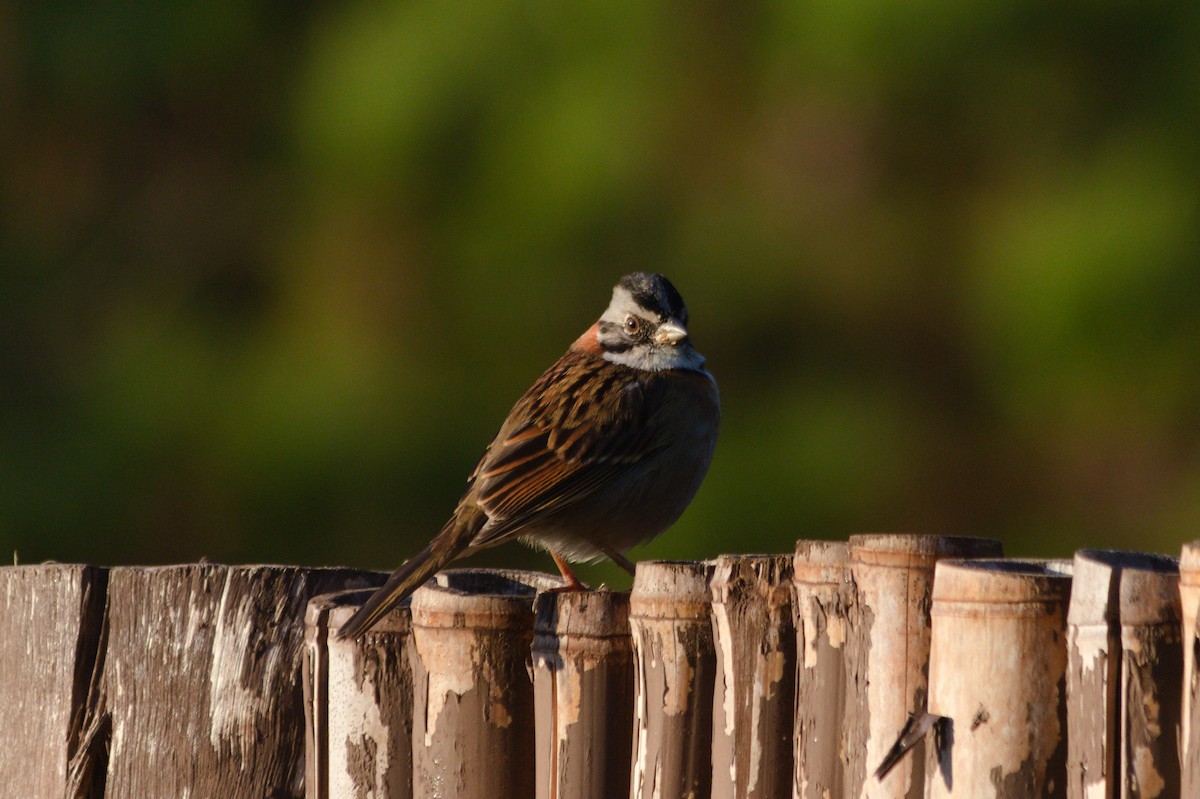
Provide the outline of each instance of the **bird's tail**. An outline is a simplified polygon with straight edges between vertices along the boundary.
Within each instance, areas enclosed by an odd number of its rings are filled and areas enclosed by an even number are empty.
[[[336,633],[337,639],[357,638],[368,631],[386,614],[401,603],[432,576],[463,553],[480,526],[473,517],[462,518],[463,514],[456,513],[439,534],[420,552],[410,558],[392,573],[384,585],[375,591],[368,599]]]

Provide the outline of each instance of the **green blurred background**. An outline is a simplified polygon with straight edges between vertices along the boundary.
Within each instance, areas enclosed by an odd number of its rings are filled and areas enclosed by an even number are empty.
[[[198,560],[394,566],[438,529],[513,400],[604,309],[614,280],[633,269],[665,272],[688,300],[694,338],[722,386],[725,421],[710,479],[678,526],[634,557],[682,557],[789,549],[794,539],[888,530],[1000,536],[1011,554],[1064,555],[1083,545],[1174,552],[1200,528],[1200,9],[1196,2],[523,2],[48,2],[0,6],[0,553],[43,559],[125,564]],[[545,557],[514,545],[489,553],[487,563],[551,566]],[[606,566],[584,577],[612,579]]]

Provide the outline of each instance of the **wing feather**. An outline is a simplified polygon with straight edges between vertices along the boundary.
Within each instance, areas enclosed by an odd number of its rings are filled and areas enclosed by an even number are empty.
[[[515,405],[504,425],[471,477],[471,490],[490,521],[472,542],[478,546],[489,545],[518,532],[522,527],[593,494],[665,444],[654,436],[655,426],[647,423],[657,394],[655,376],[572,350],[551,367]]]

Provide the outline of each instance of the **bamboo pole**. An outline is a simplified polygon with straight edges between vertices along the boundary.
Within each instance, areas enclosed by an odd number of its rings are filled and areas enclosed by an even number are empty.
[[[665,562],[641,561],[637,566],[630,603],[630,620],[635,662],[635,729],[630,792],[631,799],[679,798],[705,799],[710,796],[712,774],[710,753],[715,665],[709,581],[714,570],[710,562]]]
[[[929,713],[942,718],[940,744],[929,751],[925,795],[928,799],[951,797],[1010,799],[1066,796],[1066,608],[1071,588],[1070,561],[980,561],[943,561],[937,565],[931,614],[932,634],[929,673]]]
[[[379,574],[345,569],[193,564],[182,566],[111,569],[108,594],[108,635],[101,686],[104,710],[112,725],[104,799],[143,799],[147,797],[218,796],[230,799],[301,795],[305,770],[305,719],[301,668],[306,606],[312,596],[349,587],[377,585]]]
[[[1184,670],[1180,749],[1183,796],[1200,796],[1200,736],[1197,732],[1200,727],[1200,664],[1195,656],[1200,649],[1200,632],[1197,628],[1197,618],[1200,611],[1200,539],[1183,545],[1179,562],[1182,629],[1183,666]]]
[[[328,714],[328,655],[326,646],[329,635],[328,611],[337,604],[336,594],[324,594],[312,598],[307,605],[305,616],[304,654],[301,674],[305,715],[305,799],[329,799]]]
[[[633,679],[632,648],[629,630],[629,593],[604,590],[542,593],[536,599],[533,652],[537,779],[537,799],[603,799],[628,796],[633,718]]]
[[[1076,553],[1068,623],[1067,707],[1068,711],[1068,795],[1073,799],[1114,799],[1120,778],[1118,760],[1119,739],[1118,720],[1118,694],[1120,679],[1120,639],[1119,608],[1116,596],[1120,582],[1120,565],[1111,559],[1080,551]]]
[[[798,799],[824,799],[843,796],[843,777],[847,761],[842,723],[845,700],[846,645],[854,593],[849,567],[849,547],[846,541],[797,541],[793,567],[793,622],[796,632],[797,673],[795,708],[793,798]]]
[[[384,616],[368,633],[357,639],[337,639],[335,633],[373,592],[366,589],[317,596],[309,603],[306,628],[306,685],[312,683],[314,725],[310,724],[312,742],[307,751],[306,792],[307,799],[338,799],[342,797],[364,797],[368,799],[408,799],[412,794],[412,680],[406,650],[410,624],[408,603]]]
[[[523,797],[534,796],[535,752],[533,694],[530,669],[534,599],[537,591],[555,584],[551,576],[530,572],[448,569],[413,594],[411,609],[411,644],[409,650],[413,683],[413,799],[450,797],[473,799],[502,796]]]
[[[792,555],[723,555],[716,559],[711,585],[713,600],[712,613],[717,664],[713,709],[712,762],[713,774],[712,799],[783,799],[791,795],[796,643],[791,613]]]
[[[108,577],[106,569],[65,563],[0,567],[0,788],[0,794],[9,797],[101,797],[103,787],[104,753],[108,743],[105,728],[98,723],[96,679],[103,661],[102,623]]]
[[[1180,791],[1177,731],[1180,719],[1182,673],[1177,560],[1168,557],[1127,552],[1083,550],[1076,554],[1068,623],[1068,790],[1072,799],[1178,796]]]
[[[869,534],[850,537],[850,568],[857,592],[847,653],[849,664],[844,721],[849,762],[846,773],[846,796],[867,799],[920,799],[924,782],[924,743],[918,743],[913,755],[897,765],[883,781],[866,776],[881,764],[910,716],[920,716],[926,709],[930,624],[929,614],[935,563],[942,558],[997,557],[1002,549],[999,542],[989,539],[901,534]]]
[[[1120,615],[1122,642],[1121,724],[1123,736],[1121,755],[1122,797],[1163,797],[1181,794],[1178,736],[1181,719],[1183,673],[1177,562],[1174,558],[1143,556],[1149,558],[1144,567],[1124,571],[1120,595]]]

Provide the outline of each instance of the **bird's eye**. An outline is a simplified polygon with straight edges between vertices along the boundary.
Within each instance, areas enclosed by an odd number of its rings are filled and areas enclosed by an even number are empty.
[[[639,320],[633,316],[628,316],[624,323],[624,329],[625,333],[631,336],[636,335],[639,331],[641,326]]]

